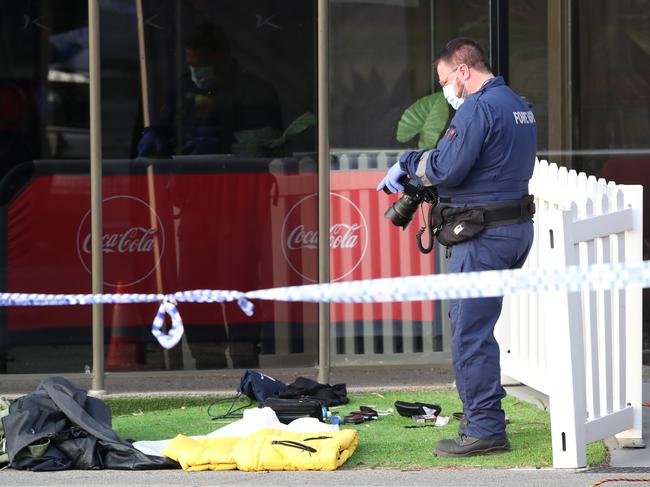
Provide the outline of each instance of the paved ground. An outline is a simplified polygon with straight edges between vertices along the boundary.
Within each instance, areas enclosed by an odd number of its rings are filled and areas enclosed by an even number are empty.
[[[109,396],[142,395],[215,394],[233,394],[237,389],[243,370],[206,370],[151,372],[106,373],[105,387]],[[338,367],[333,369],[330,378],[330,383],[345,383],[350,391],[385,389],[406,389],[411,388],[446,389],[453,388],[454,374],[450,365],[414,365],[408,366],[349,367]],[[3,375],[0,384],[0,394],[15,397],[32,391],[46,375],[42,374]],[[300,376],[317,379],[318,368],[306,368],[269,369],[263,371],[288,384]],[[89,389],[91,385],[91,376],[84,374],[60,374],[80,386]]]
[[[552,485],[558,487],[589,486],[598,481],[614,478],[647,479],[647,482],[611,482],[605,486],[650,485],[650,450],[619,450],[610,438],[608,444],[612,453],[611,468],[605,471],[536,469],[496,470],[445,469],[429,470],[353,469],[344,468],[335,472],[272,472],[268,473],[153,471],[140,472],[100,471],[75,471],[44,473],[25,472],[8,469],[0,472],[0,486],[56,485],[61,486],[77,485],[156,486],[185,484],[190,485],[282,485],[286,486],[351,485],[387,486],[391,485],[428,486],[544,486]],[[219,370],[215,371],[187,371],[152,373],[113,373],[106,376],[107,396],[141,395],[214,394],[231,394],[236,390],[242,370]],[[410,366],[339,367],[332,370],[330,384],[345,382],[350,391],[401,389],[453,389],[453,372],[450,366]],[[0,394],[15,397],[32,391],[46,375],[3,376],[0,385]],[[317,378],[317,368],[273,369],[266,372],[285,382],[290,382],[299,376]],[[91,388],[91,377],[83,374],[63,374],[67,378],[85,388]],[[523,387],[508,387],[508,393],[525,399],[540,395]],[[646,407],[644,429],[646,438],[650,438],[650,418]],[[650,384],[645,384],[644,401],[650,401]],[[644,381],[650,381],[650,367],[644,369]]]
[[[643,413],[643,436],[648,447],[642,449],[620,448],[618,444],[614,438],[608,438],[605,442],[609,449],[611,457],[610,461],[610,465],[618,467],[637,467],[641,466],[650,468],[650,408],[645,407]],[[643,401],[650,403],[650,381],[643,384]]]
[[[493,486],[504,487],[586,487],[604,479],[619,478],[648,479],[647,483],[618,482],[604,484],[608,487],[650,485],[650,471],[629,473],[618,471],[599,473],[577,470],[485,470],[415,470],[365,469],[342,469],[332,472],[241,472],[237,471],[219,472],[184,472],[179,470],[134,472],[112,471],[69,471],[49,473],[38,473],[9,470],[0,473],[0,486],[85,486],[92,485],[129,487],[146,486],[188,485],[195,486],[297,486],[380,486],[473,487]]]

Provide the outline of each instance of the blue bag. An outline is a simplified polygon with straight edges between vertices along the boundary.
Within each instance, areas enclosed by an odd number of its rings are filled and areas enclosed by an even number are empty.
[[[248,369],[244,374],[241,379],[238,391],[253,400],[257,400],[262,405],[265,401],[267,397],[272,396],[277,392],[282,392],[287,390],[287,386],[282,382],[269,376],[254,370]]]

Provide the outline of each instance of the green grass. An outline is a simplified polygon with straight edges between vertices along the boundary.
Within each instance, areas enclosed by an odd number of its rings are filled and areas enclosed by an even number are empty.
[[[359,447],[347,463],[345,468],[365,468],[372,467],[395,468],[444,468],[475,467],[488,468],[551,467],[552,460],[549,416],[547,412],[510,396],[503,400],[503,406],[510,421],[507,429],[513,451],[500,455],[471,457],[460,459],[439,458],[432,455],[432,451],[438,439],[457,437],[458,422],[450,418],[448,426],[407,429],[403,426],[415,424],[413,420],[394,414],[378,420],[357,425],[343,425],[359,430]],[[228,421],[215,422],[208,417],[207,406],[216,400],[210,397],[174,397],[168,398],[106,399],[113,412],[113,428],[124,438],[136,440],[154,440],[174,437],[178,434],[193,435],[206,434],[224,425]],[[462,410],[460,399],[455,391],[438,391],[434,392],[392,392],[349,395],[350,404],[331,409],[336,414],[344,415],[358,409],[360,405],[370,405],[382,410],[392,407],[395,400],[417,401],[439,404],[442,408],[442,416],[450,416],[453,412]],[[608,453],[603,441],[588,444],[587,453],[589,466],[601,466],[607,463]],[[224,402],[211,412],[224,413],[229,404]],[[238,404],[247,404],[243,399]]]

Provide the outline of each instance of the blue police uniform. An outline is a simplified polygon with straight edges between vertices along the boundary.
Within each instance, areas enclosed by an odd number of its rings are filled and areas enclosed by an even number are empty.
[[[443,206],[476,207],[498,203],[518,201],[528,194],[528,182],[532,175],[536,153],[536,125],[534,117],[527,104],[506,85],[502,77],[490,78],[477,92],[466,97],[453,118],[448,129],[436,148],[422,162],[410,157],[406,169],[412,179],[422,174],[421,164],[426,164],[424,173],[428,182],[437,187]],[[499,439],[505,437],[505,416],[500,404],[505,392],[500,382],[499,348],[493,334],[502,306],[502,298],[479,298],[450,301],[450,317],[452,329],[452,358],[456,375],[456,384],[468,423],[464,430],[465,435],[483,439]],[[528,254],[533,238],[533,221],[486,228],[477,237],[453,246],[449,260],[449,273],[521,268]]]

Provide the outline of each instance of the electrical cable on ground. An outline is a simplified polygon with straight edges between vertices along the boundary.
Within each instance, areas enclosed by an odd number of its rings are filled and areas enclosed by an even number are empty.
[[[236,396],[224,398],[218,400],[214,403],[209,405],[208,408],[207,413],[213,421],[224,419],[233,418],[239,418],[243,417],[243,413],[239,412],[250,407],[254,403],[250,398],[248,404],[235,408],[235,404],[242,395],[240,391]],[[228,410],[226,413],[218,415],[211,414],[211,409],[226,401],[232,401]]]
[[[604,479],[590,485],[592,486],[589,487],[596,487],[608,482],[650,482],[650,478],[611,478],[609,479]]]

